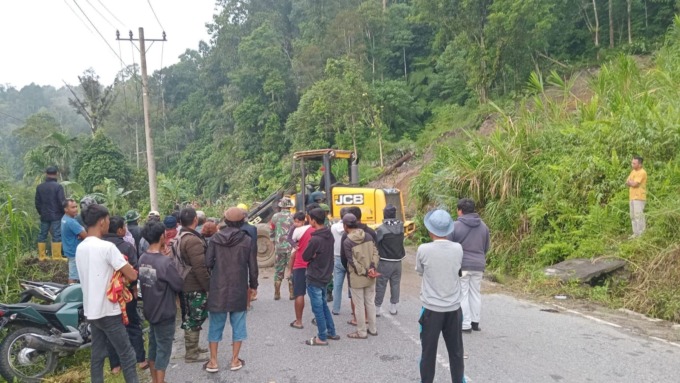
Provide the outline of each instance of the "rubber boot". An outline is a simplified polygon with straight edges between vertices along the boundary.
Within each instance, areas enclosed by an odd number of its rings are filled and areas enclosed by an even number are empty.
[[[68,261],[67,258],[63,257],[62,252],[62,243],[60,242],[53,242],[51,245],[51,250],[52,254],[51,255],[51,259],[55,261]]]
[[[39,261],[44,261],[47,259],[46,248],[46,243],[38,243],[38,253]]]
[[[276,281],[275,284],[275,292],[274,299],[276,300],[280,300],[281,297],[280,294],[281,281]]]
[[[294,294],[293,283],[292,279],[290,279],[288,280],[289,290],[289,300],[294,300],[295,298]]]
[[[200,330],[185,330],[185,363],[191,363],[204,362],[209,359],[206,357],[201,357],[198,345],[199,341]]]

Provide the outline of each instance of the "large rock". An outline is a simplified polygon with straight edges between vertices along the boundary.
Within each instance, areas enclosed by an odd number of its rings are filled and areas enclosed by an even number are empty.
[[[564,281],[577,280],[583,283],[588,283],[593,279],[605,274],[610,273],[624,267],[626,263],[624,260],[607,258],[608,259],[592,259],[577,258],[566,260],[543,270],[546,276],[559,278]]]

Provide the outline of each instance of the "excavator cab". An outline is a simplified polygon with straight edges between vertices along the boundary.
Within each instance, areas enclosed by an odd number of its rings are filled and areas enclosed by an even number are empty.
[[[290,197],[295,203],[296,211],[303,211],[307,205],[313,202],[323,202],[330,206],[330,220],[340,220],[340,210],[345,207],[355,206],[360,208],[362,212],[362,222],[375,228],[383,222],[383,210],[387,204],[393,204],[397,209],[397,217],[404,222],[406,236],[415,230],[415,224],[411,221],[407,221],[404,212],[404,205],[401,192],[397,189],[392,188],[382,189],[359,187],[358,157],[353,151],[333,149],[321,149],[297,152],[293,156],[293,174],[295,179],[299,173],[300,181],[300,190]],[[339,177],[341,181],[338,181],[332,171],[334,163],[339,160],[347,163],[347,177]],[[322,169],[322,178],[317,186],[307,181],[310,176],[310,169]],[[343,179],[348,179],[349,183],[343,183]]]

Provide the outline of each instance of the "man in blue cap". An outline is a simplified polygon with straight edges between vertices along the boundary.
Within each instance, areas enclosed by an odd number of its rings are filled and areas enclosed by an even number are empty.
[[[422,349],[420,366],[421,382],[429,383],[434,381],[439,334],[443,334],[449,357],[451,379],[453,383],[465,383],[464,372],[464,355],[461,323],[462,319],[460,274],[463,256],[463,250],[460,244],[449,241],[446,237],[454,232],[454,223],[448,212],[439,209],[429,212],[424,219],[424,223],[433,242],[419,245],[416,256],[416,270],[423,278],[420,297],[422,302],[422,309],[419,321],[421,328],[420,336]]]

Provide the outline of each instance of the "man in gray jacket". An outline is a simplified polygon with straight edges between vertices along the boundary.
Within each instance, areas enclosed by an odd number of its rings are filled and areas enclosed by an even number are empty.
[[[458,218],[455,224],[455,231],[449,235],[447,239],[461,244],[463,251],[461,286],[461,306],[463,313],[462,331],[468,333],[481,330],[479,326],[481,307],[481,283],[486,263],[486,255],[490,246],[490,238],[489,229],[475,211],[475,204],[473,200],[466,198],[458,200],[457,209]]]

